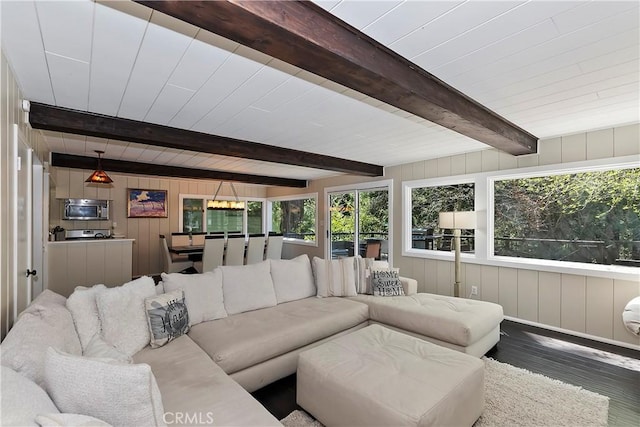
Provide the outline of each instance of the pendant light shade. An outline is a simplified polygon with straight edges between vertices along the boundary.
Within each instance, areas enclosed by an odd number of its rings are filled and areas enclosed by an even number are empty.
[[[84,181],[90,183],[108,184],[114,182],[106,173],[102,168],[101,161],[101,155],[105,151],[98,150],[94,150],[98,155],[98,160],[97,169],[90,175],[91,176]]]
[[[234,210],[239,211],[244,210],[245,206],[245,202],[239,200],[234,186],[232,182],[229,182],[231,188],[233,192],[235,199],[234,201],[224,200],[218,200],[217,197],[224,181],[221,181],[213,198],[213,200],[208,200],[207,205],[207,210]]]

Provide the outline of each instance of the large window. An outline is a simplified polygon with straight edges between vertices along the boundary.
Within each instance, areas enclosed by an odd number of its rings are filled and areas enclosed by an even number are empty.
[[[598,264],[640,265],[640,168],[618,170],[598,171],[498,180],[494,181],[494,255],[516,257]]]
[[[461,211],[474,211],[474,191],[475,185],[471,183],[461,183],[457,184],[436,184],[411,188],[411,248],[416,249],[452,251],[453,230],[440,228],[438,222],[440,212]],[[474,230],[461,230],[461,252],[474,252]]]
[[[200,195],[180,195],[180,232],[199,232],[220,233],[224,232],[232,234],[240,233],[245,234],[263,233],[265,220],[263,206],[264,200],[245,200],[245,209],[218,209],[210,207],[213,201],[210,196]]]
[[[271,232],[282,233],[286,239],[308,242],[316,242],[316,238],[317,220],[316,195],[303,195],[294,199],[286,198],[288,199],[271,200]]]

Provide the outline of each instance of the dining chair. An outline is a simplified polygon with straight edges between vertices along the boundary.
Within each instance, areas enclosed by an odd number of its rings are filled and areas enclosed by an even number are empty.
[[[193,266],[193,261],[189,260],[188,256],[182,256],[171,253],[169,249],[165,235],[159,235],[161,241],[162,251],[163,271],[167,273],[171,273],[180,272]]]
[[[225,248],[225,242],[224,235],[211,235],[205,237],[201,272],[213,271],[217,267],[224,264],[223,263]]]
[[[264,260],[265,250],[265,243],[266,239],[264,234],[250,234],[248,241],[246,255],[246,264],[253,264],[258,263]]]
[[[199,233],[192,233],[192,244],[195,245],[200,246],[205,244],[205,241],[206,233],[202,232],[197,232]]]
[[[366,241],[365,258],[373,258],[376,260],[380,260],[381,250],[382,243],[381,240],[373,240],[371,239]]]
[[[283,234],[272,234],[270,233],[267,239],[266,255],[265,256],[266,259],[282,259],[283,238]]]
[[[224,261],[224,265],[244,265],[245,239],[245,235],[234,235],[232,236],[228,236],[226,248]]]
[[[171,245],[174,246],[185,246],[189,245],[189,237],[188,233],[181,233],[177,232],[171,234]]]

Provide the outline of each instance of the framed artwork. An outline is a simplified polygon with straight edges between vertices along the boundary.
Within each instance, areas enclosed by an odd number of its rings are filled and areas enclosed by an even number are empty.
[[[127,213],[129,218],[165,218],[168,216],[167,199],[167,190],[128,189],[127,192],[128,196]]]

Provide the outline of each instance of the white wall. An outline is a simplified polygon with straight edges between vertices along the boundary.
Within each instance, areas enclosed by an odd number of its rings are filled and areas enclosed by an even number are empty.
[[[461,295],[469,295],[470,286],[478,286],[479,293],[476,298],[501,304],[507,316],[610,341],[640,346],[640,340],[627,331],[621,321],[621,310],[632,297],[640,295],[640,277],[636,280],[618,280],[570,274],[553,273],[522,269],[463,263]],[[401,182],[405,181],[572,162],[626,156],[640,153],[640,125],[636,124],[614,128],[574,134],[540,141],[538,154],[515,157],[493,149],[412,163],[386,168],[384,176],[376,179],[394,179],[394,232],[393,241],[394,265],[400,268],[402,275],[415,278],[419,284],[419,291],[451,295],[454,271],[453,262],[401,256],[402,209],[401,204]],[[319,212],[322,217],[325,207],[323,197],[325,187],[372,180],[366,178],[346,176],[310,182],[310,188],[299,191],[283,189],[269,189],[268,196],[278,196],[302,192],[317,191],[319,195]],[[284,255],[289,258],[302,253],[324,257],[324,239],[320,238],[318,248],[289,244],[285,245]],[[320,228],[317,235],[324,236],[325,228]]]

